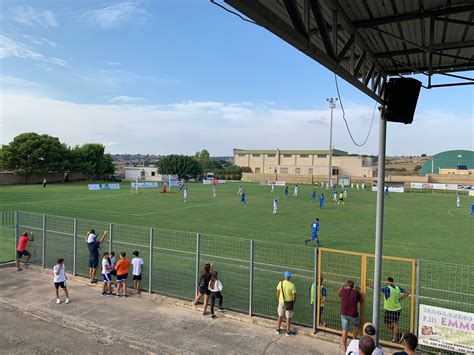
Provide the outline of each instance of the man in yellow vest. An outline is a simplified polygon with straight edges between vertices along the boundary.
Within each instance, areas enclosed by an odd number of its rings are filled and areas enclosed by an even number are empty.
[[[388,328],[393,330],[392,342],[396,343],[399,340],[400,336],[398,332],[399,328],[399,323],[401,308],[401,303],[400,303],[403,298],[408,297],[408,292],[403,288],[395,285],[393,277],[388,277],[387,281],[387,285],[380,290],[384,295],[384,322]]]

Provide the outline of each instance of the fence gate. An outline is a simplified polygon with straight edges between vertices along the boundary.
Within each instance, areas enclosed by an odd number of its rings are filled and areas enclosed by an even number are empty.
[[[360,332],[364,323],[372,320],[373,290],[374,255],[362,253],[320,248],[318,261],[317,328],[334,333],[341,334],[341,322],[339,313],[340,301],[338,294],[340,287],[348,280],[354,281],[362,295],[363,301],[359,306],[361,323]],[[416,261],[412,259],[384,256],[382,266],[382,285],[386,283],[388,276],[393,277],[395,285],[405,289],[410,296],[401,301],[402,308],[399,323],[399,333],[414,332],[415,299],[414,295],[415,283]],[[384,324],[383,318],[384,312],[383,306],[384,294],[381,295],[380,313],[381,317],[380,322],[379,336],[382,344],[394,346],[401,346],[391,342],[393,331]]]

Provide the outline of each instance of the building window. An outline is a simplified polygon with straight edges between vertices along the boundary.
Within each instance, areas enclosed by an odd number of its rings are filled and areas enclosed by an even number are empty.
[[[284,154],[283,157],[286,158],[290,158],[293,156],[290,154]]]
[[[273,154],[268,154],[267,157],[269,158],[273,158],[277,155]]]
[[[288,168],[280,168],[280,173],[286,173],[284,174],[288,173]]]
[[[261,172],[261,168],[255,168],[255,173],[260,173]]]
[[[301,173],[301,169],[299,168],[295,168],[295,174],[300,174]]]
[[[253,154],[252,156],[257,158],[260,157],[260,154]]]
[[[151,176],[156,176],[155,173],[155,171],[152,171],[151,174]]]
[[[238,157],[245,157],[245,154],[238,154]]]
[[[319,154],[318,153],[317,158],[325,158],[328,156],[324,154]]]
[[[312,175],[313,173],[313,168],[309,168],[308,170],[308,174]]]
[[[310,156],[307,154],[300,154],[300,158],[307,158]]]

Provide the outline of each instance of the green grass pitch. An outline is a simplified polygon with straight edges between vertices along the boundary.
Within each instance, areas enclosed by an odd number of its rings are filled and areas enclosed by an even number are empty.
[[[283,195],[283,187],[276,187],[276,194],[270,194],[270,187],[257,184],[244,184],[247,196],[247,208],[239,204],[238,184],[233,183],[218,185],[217,197],[213,199],[211,186],[200,184],[188,184],[189,201],[184,205],[182,195],[174,188],[171,193],[161,194],[159,189],[140,190],[138,194],[130,193],[129,183],[122,183],[122,189],[113,191],[88,191],[86,184],[52,184],[43,189],[41,185],[13,186],[0,187],[0,210],[19,210],[81,218],[91,220],[203,233],[297,245],[304,245],[304,239],[310,234],[310,224],[315,217],[319,217],[321,225],[320,236],[322,247],[373,253],[375,233],[375,207],[376,193],[369,191],[355,191],[350,189],[345,206],[337,206],[332,200],[331,192],[318,188],[317,193],[323,192],[325,196],[324,208],[319,210],[318,203],[309,202],[313,186],[301,185],[298,197],[293,197],[292,184],[287,200]],[[472,197],[462,196],[461,208],[455,208],[455,195],[449,194],[392,193],[385,201],[384,254],[412,258],[418,258],[473,265],[474,261],[467,251],[465,246],[472,245],[474,219],[470,217],[470,204],[474,201]],[[279,200],[278,215],[272,215],[272,201],[275,195]]]

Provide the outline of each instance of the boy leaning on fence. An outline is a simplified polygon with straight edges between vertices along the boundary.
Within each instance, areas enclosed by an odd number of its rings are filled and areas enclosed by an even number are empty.
[[[278,306],[277,310],[278,314],[278,318],[276,332],[279,335],[281,331],[280,329],[283,316],[285,314],[286,322],[286,336],[293,336],[297,334],[291,330],[291,320],[294,314],[294,306],[296,299],[296,289],[294,284],[290,281],[292,274],[288,271],[284,271],[284,280],[280,281],[277,285],[276,290],[276,296],[278,300]]]

